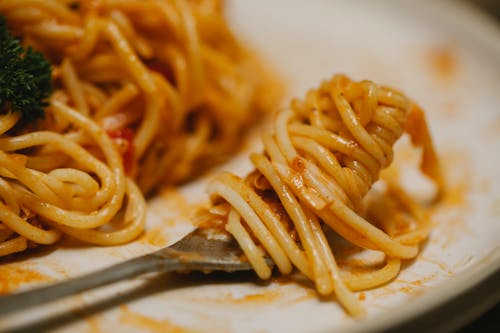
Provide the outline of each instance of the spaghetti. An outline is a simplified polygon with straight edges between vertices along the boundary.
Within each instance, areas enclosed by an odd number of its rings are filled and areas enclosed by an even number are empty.
[[[421,170],[435,182],[438,189],[442,189],[442,179],[436,156],[422,111],[398,91],[366,81],[354,82],[342,75],[336,75],[331,80],[323,82],[319,88],[308,92],[304,100],[294,100],[289,108],[280,112],[274,122],[274,134],[263,136],[264,153],[250,155],[256,170],[243,179],[229,173],[220,174],[209,185],[208,189],[215,206],[205,216],[206,220],[224,221],[226,229],[239,243],[259,277],[265,279],[270,277],[271,270],[264,260],[265,255],[271,256],[281,274],[289,274],[294,267],[314,282],[319,293],[325,295],[334,293],[345,308],[353,315],[360,315],[363,310],[351,291],[372,288],[388,282],[399,273],[402,261],[417,257],[420,243],[426,239],[430,231],[430,222],[425,210],[409,196],[390,177],[387,181],[387,192],[370,205],[364,199],[374,182],[378,180],[381,170],[392,162],[394,142],[406,131],[411,135],[414,144],[424,149]],[[325,225],[330,227],[339,235],[360,248],[383,252],[386,257],[385,264],[381,269],[354,275],[345,273],[339,268],[324,232]]]
[[[86,242],[103,245],[122,244],[135,238],[142,232],[145,216],[144,194],[150,193],[161,184],[177,184],[223,158],[237,146],[242,130],[277,97],[262,83],[270,81],[251,54],[239,45],[227,27],[219,1],[151,0],[100,0],[88,1],[2,0],[0,10],[13,32],[49,58],[53,66],[54,92],[44,120],[29,128],[20,127],[20,112],[9,112],[0,116],[0,256],[25,250],[32,244],[53,244],[65,233]],[[431,227],[426,211],[390,178],[386,179],[387,191],[370,203],[366,199],[369,190],[392,160],[394,143],[406,131],[423,151],[421,169],[442,190],[441,172],[422,111],[399,91],[367,81],[355,82],[338,74],[277,115],[274,124],[274,134],[263,136],[265,152],[250,156],[256,169],[244,179],[229,173],[218,175],[207,188],[215,203],[205,216],[210,221],[222,222],[239,243],[260,278],[270,278],[271,270],[264,259],[269,254],[281,273],[288,274],[295,268],[314,282],[321,295],[335,294],[343,306],[354,316],[364,312],[352,291],[376,287],[393,279],[400,271],[402,262],[417,256],[420,244],[428,237]],[[385,255],[385,264],[380,269],[355,275],[347,274],[339,264],[325,234],[325,225],[359,248],[378,251]]]
[[[79,1],[5,0],[0,3],[0,14],[6,16],[8,25],[15,35],[21,36],[25,43],[44,53],[54,65],[53,76],[57,86],[68,97],[68,104],[92,119],[115,138],[114,142],[121,147],[127,174],[134,179],[144,193],[150,193],[160,185],[177,184],[205,170],[209,166],[220,161],[238,146],[242,130],[274,101],[277,88],[272,88],[270,80],[253,55],[239,44],[226,24],[221,3],[215,0],[194,1],[178,0],[109,0]],[[93,143],[80,136],[80,143],[88,146]]]
[[[63,134],[42,130],[14,136],[1,136],[0,141],[0,218],[2,222],[0,232],[0,256],[25,250],[28,246],[28,240],[37,244],[54,244],[65,233],[83,241],[103,245],[121,244],[133,240],[142,232],[145,218],[145,202],[142,194],[132,180],[125,176],[121,158],[107,134],[96,124],[75,110],[54,98],[49,108],[49,112],[63,119],[94,140],[104,157],[104,162],[96,158],[92,154],[70,138],[70,133]],[[0,123],[10,125],[2,128],[1,135],[11,129],[19,119],[19,113],[10,113],[1,117]],[[16,151],[28,150],[39,147],[37,155],[20,154]],[[65,167],[53,167],[53,161],[65,161]],[[104,225],[108,225],[108,230],[98,229]]]
[[[193,176],[225,158],[238,145],[242,130],[274,101],[276,89],[265,86],[271,82],[253,55],[239,44],[225,23],[220,1],[152,0],[97,0],[93,1],[37,0],[0,0],[0,15],[4,16],[11,32],[26,44],[43,53],[52,65],[53,94],[43,120],[28,128],[21,123],[19,111],[0,115],[0,256],[22,251],[35,244],[53,244],[65,233],[92,244],[111,245],[129,242],[142,232],[145,218],[145,196],[161,185],[177,184]]]

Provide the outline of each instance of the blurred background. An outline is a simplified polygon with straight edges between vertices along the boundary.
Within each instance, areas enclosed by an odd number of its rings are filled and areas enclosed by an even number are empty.
[[[458,333],[472,333],[474,332],[491,333],[500,331],[500,304],[497,304],[494,308],[479,318],[457,332]],[[479,7],[492,16],[496,19],[500,32],[500,0],[461,0],[464,1],[469,2]]]
[[[464,0],[475,4],[479,6],[490,13],[491,14],[496,17],[497,20],[500,20],[500,0]]]

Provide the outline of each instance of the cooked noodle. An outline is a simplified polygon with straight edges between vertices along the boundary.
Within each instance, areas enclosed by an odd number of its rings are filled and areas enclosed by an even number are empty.
[[[270,255],[281,274],[289,274],[294,266],[314,282],[319,293],[325,295],[334,293],[345,308],[353,315],[359,315],[363,311],[352,291],[371,288],[384,284],[399,274],[402,260],[416,258],[421,243],[427,238],[431,228],[425,209],[408,196],[392,179],[388,178],[386,194],[378,197],[374,204],[366,205],[364,198],[380,175],[381,170],[389,166],[393,158],[393,145],[406,129],[411,136],[414,144],[423,148],[422,171],[436,183],[439,192],[442,186],[440,170],[422,111],[400,92],[367,81],[355,82],[340,74],[321,84],[319,88],[308,92],[305,99],[293,101],[289,108],[280,112],[274,122],[274,134],[263,136],[264,153],[250,155],[256,170],[243,179],[229,173],[220,174],[209,185],[208,190],[216,206],[205,216],[206,220],[226,220],[226,230],[236,238],[260,278],[270,278],[271,270],[264,260],[265,255]],[[386,255],[385,265],[381,269],[351,276],[339,268],[323,230],[324,225],[329,226],[339,235],[360,248],[380,251]]]
[[[143,195],[151,192],[161,184],[178,184],[225,157],[238,146],[241,130],[275,99],[273,84],[265,74],[251,54],[239,45],[227,27],[218,1],[152,0],[107,0],[83,1],[5,0],[0,3],[0,14],[5,15],[10,28],[26,43],[43,52],[52,61],[55,89],[44,120],[28,128],[22,126],[19,112],[0,114],[0,256],[22,251],[32,244],[53,244],[65,233],[86,242],[102,245],[122,244],[136,238],[143,230],[146,206]],[[319,293],[325,295],[334,294],[350,314],[360,315],[363,310],[353,292],[382,285],[398,275],[403,261],[417,257],[421,243],[428,237],[431,225],[425,209],[417,203],[390,177],[386,179],[386,191],[368,203],[367,194],[393,158],[393,145],[405,131],[411,136],[413,144],[423,149],[421,171],[435,182],[439,193],[443,186],[439,165],[422,111],[399,91],[367,81],[355,82],[338,74],[278,114],[274,121],[274,133],[263,137],[265,152],[251,155],[255,170],[243,179],[227,172],[218,176],[208,185],[214,204],[204,217],[208,222],[221,221],[238,242],[260,278],[267,279],[272,273],[264,258],[270,255],[281,274],[289,274],[295,268],[314,282]],[[384,253],[386,263],[379,269],[354,275],[344,270],[325,233],[326,225],[357,247]]]
[[[104,162],[98,159],[76,142],[67,135],[45,130],[34,131],[14,136],[3,135],[0,139],[0,199],[0,217],[3,234],[0,239],[0,256],[27,249],[28,240],[38,244],[51,244],[56,242],[63,232],[90,243],[105,245],[121,244],[133,240],[142,232],[145,216],[145,204],[143,196],[132,180],[125,176],[123,171],[122,160],[107,134],[95,123],[75,110],[54,99],[49,108],[49,112],[70,124],[92,139],[104,157]],[[4,134],[14,126],[19,118],[19,113],[10,113],[2,116],[0,123],[11,125],[3,128],[1,134]],[[66,161],[64,167],[51,167],[47,170],[47,158]],[[16,153],[37,148],[40,153],[36,155]],[[113,230],[103,230],[97,229],[106,224],[116,225]],[[121,221],[113,221],[120,217]]]
[[[48,56],[54,66],[54,76],[57,86],[68,98],[68,104],[92,119],[128,147],[123,147],[127,174],[135,180],[144,193],[149,193],[159,185],[178,184],[225,157],[239,145],[242,130],[270,105],[279,89],[272,85],[253,55],[237,42],[225,22],[221,4],[214,0],[197,1],[175,0],[112,0],[78,1],[5,0],[0,3],[0,14],[5,16],[11,30],[25,42]],[[84,137],[79,137],[80,144],[91,145]]]
[[[0,256],[24,250],[34,244],[53,244],[65,233],[89,243],[104,245],[122,244],[134,239],[142,232],[145,216],[144,196],[162,185],[177,184],[193,176],[227,157],[239,144],[246,126],[274,101],[276,89],[253,55],[241,46],[226,25],[221,4],[217,1],[155,0],[97,0],[93,1],[35,0],[0,0],[0,15],[5,16],[9,30],[25,44],[43,53],[51,61],[54,92],[44,120],[26,128],[19,119],[20,113],[12,112],[0,115]]]

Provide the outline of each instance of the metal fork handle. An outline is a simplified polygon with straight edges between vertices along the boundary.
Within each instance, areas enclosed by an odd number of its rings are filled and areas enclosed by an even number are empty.
[[[195,271],[209,272],[214,271],[224,271],[229,272],[245,270],[250,270],[252,267],[249,262],[241,260],[241,250],[236,242],[230,240],[208,239],[202,232],[194,231],[173,245],[139,257],[122,262],[101,270],[54,284],[5,296],[0,296],[0,315],[48,302],[112,283],[152,272]],[[273,265],[272,261],[268,258],[269,265]]]
[[[179,264],[178,260],[167,258],[161,258],[153,254],[149,254],[129,260],[76,278],[31,290],[21,292],[6,296],[0,297],[0,316],[13,311],[52,301],[84,291],[151,272],[164,272],[179,269]]]
[[[215,271],[224,271],[229,272],[243,270],[247,270],[251,268],[250,264],[237,261],[229,262],[223,259],[219,260],[214,258],[196,258],[184,257],[186,252],[176,250],[174,247],[162,249],[153,253],[134,258],[82,276],[35,289],[25,291],[6,296],[0,296],[0,317],[7,313],[45,303],[76,294],[81,292],[113,283],[144,274],[153,272],[196,271],[208,272]]]

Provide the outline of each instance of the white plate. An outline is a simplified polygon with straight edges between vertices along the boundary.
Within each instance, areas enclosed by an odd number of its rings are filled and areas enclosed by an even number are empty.
[[[405,330],[447,331],[454,328],[480,313],[499,300],[500,238],[500,188],[496,185],[500,175],[500,27],[460,1],[397,1],[231,1],[228,13],[236,32],[251,43],[286,76],[291,95],[302,95],[305,90],[337,72],[343,72],[355,79],[369,79],[399,88],[423,106],[427,113],[438,150],[443,161],[451,194],[433,216],[437,225],[418,259],[407,266],[396,280],[389,285],[361,294],[368,314],[364,320],[355,321],[347,316],[334,300],[321,302],[310,287],[275,280],[268,284],[259,283],[249,275],[176,277],[151,275],[80,295],[54,304],[18,313],[0,320],[0,330],[32,323],[31,330],[46,328],[64,332],[126,331],[219,332],[309,332]],[[165,193],[149,201],[148,233],[141,240],[125,246],[109,248],[77,246],[70,242],[59,248],[36,252],[15,261],[3,259],[0,269],[0,292],[10,292],[82,274],[172,243],[192,229],[186,216],[192,209],[190,204],[206,201],[204,191],[206,176],[178,190]],[[251,140],[244,152],[222,168],[243,174],[251,168],[244,155],[249,150],[259,149],[258,140]]]

